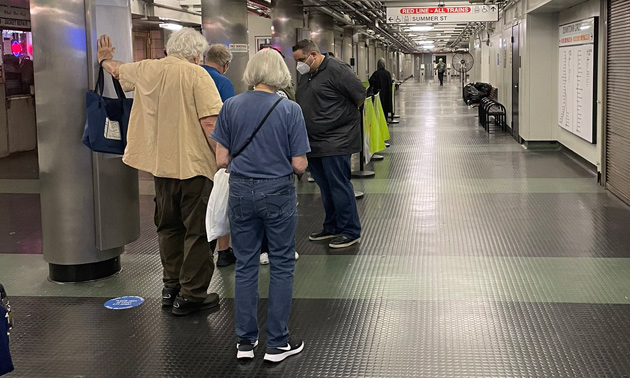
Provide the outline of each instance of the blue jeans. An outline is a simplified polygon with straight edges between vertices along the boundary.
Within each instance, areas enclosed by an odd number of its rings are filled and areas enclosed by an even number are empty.
[[[297,225],[297,201],[295,188],[291,176],[275,179],[251,179],[231,173],[230,177],[229,214],[233,250],[237,260],[235,270],[235,300],[236,334],[239,339],[248,340],[252,343],[258,339],[257,309],[259,300],[258,283],[259,258],[263,235],[267,235],[269,246],[270,272],[271,276],[269,290],[267,328],[267,346],[273,348],[287,345],[289,337],[288,322],[291,307],[295,259],[295,236]]]
[[[353,186],[351,182],[351,172],[350,155],[344,155],[340,156],[334,156],[309,158],[309,165],[313,178],[320,188],[322,200],[326,215],[323,226],[325,230],[331,233],[348,236],[353,239],[360,237],[361,231],[361,226],[357,209],[355,196]]]

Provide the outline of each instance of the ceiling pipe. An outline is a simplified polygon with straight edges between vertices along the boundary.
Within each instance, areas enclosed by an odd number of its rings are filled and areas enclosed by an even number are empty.
[[[324,6],[317,1],[309,0],[305,0],[303,4],[310,5],[314,5],[318,7],[317,10],[322,12],[332,17],[339,22],[349,26],[355,26],[354,22],[349,21],[345,18],[336,12]]]
[[[374,25],[373,20],[368,17],[362,13],[357,11],[357,9],[344,0],[338,0],[340,4],[343,4],[346,8],[356,11],[354,12],[370,24],[369,25],[380,33],[385,35],[390,41],[397,45],[404,50],[415,50],[409,43],[406,39],[402,42],[398,39],[392,36],[388,31],[383,28],[379,26]],[[358,3],[365,8],[365,5],[361,2]],[[380,18],[373,15],[378,19]],[[381,22],[384,20],[380,20]]]

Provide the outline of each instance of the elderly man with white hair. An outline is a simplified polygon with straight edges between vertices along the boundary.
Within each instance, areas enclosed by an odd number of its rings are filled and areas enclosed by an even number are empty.
[[[98,41],[98,60],[105,70],[120,80],[124,90],[134,91],[134,101],[131,113],[123,162],[132,167],[153,174],[156,194],[155,223],[157,227],[160,254],[163,267],[163,277],[162,306],[171,307],[173,315],[185,315],[219,305],[219,297],[216,293],[206,294],[215,268],[210,253],[215,243],[208,244],[204,225],[207,202],[213,186],[212,179],[217,169],[215,154],[216,142],[207,137],[213,132],[217,116],[222,108],[222,102],[214,82],[200,65],[204,52],[209,48],[206,39],[198,32],[190,28],[185,28],[171,35],[166,47],[168,56],[160,60],[148,60],[126,64],[114,60],[114,48],[108,36],[101,36]]]

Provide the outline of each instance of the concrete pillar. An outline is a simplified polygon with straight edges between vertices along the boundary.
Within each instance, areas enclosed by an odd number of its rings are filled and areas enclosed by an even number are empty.
[[[375,41],[376,52],[375,63],[375,71],[377,67],[376,62],[381,58],[386,58],[384,52],[384,50],[382,42],[378,41]]]
[[[342,56],[339,58],[349,64],[353,55],[353,28],[349,27],[344,28],[342,46]]]
[[[309,22],[309,27],[311,34],[311,39],[319,46],[321,53],[334,52],[334,38],[335,40],[334,29],[335,25],[332,16],[316,10],[314,9],[309,14],[308,20]]]
[[[368,78],[376,69],[376,51],[375,40],[373,39],[369,39],[368,44]]]
[[[285,57],[285,61],[293,78],[294,85],[296,85],[297,76],[296,65],[292,55],[292,47],[299,41],[298,30],[304,28],[303,9],[303,4],[302,0],[272,0],[272,9],[271,13],[272,21],[272,44],[281,51]]]
[[[203,33],[209,43],[221,43],[229,46],[233,56],[233,58],[226,76],[231,80],[234,86],[236,94],[244,92],[248,89],[241,79],[249,59],[249,51],[247,0],[201,0],[202,21]]]
[[[360,80],[365,82],[368,81],[368,71],[367,52],[368,54],[367,48],[366,37],[362,34],[358,36],[357,68],[358,76]]]
[[[139,237],[139,205],[137,172],[123,164],[121,158],[91,152],[81,141],[85,119],[85,93],[88,88],[93,88],[97,71],[96,44],[97,36],[106,33],[111,37],[116,49],[116,59],[127,62],[133,62],[129,1],[123,0],[86,0],[63,2],[52,2],[48,0],[31,0],[33,38],[35,82],[35,100],[37,112],[40,179],[40,193],[44,258],[49,264],[49,276],[52,281],[76,282],[100,279],[118,272],[121,268],[120,259],[124,246]],[[105,96],[114,97],[108,73]]]

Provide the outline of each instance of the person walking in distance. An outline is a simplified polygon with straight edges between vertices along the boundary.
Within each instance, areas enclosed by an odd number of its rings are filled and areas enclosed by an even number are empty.
[[[442,58],[439,58],[438,62],[436,66],[436,70],[440,84],[440,86],[443,86],[444,75],[446,67],[446,64],[444,63]]]
[[[185,28],[172,34],[166,46],[168,57],[157,60],[147,60],[126,64],[114,60],[114,48],[109,37],[103,34],[98,41],[98,59],[103,68],[113,76],[120,79],[121,84],[126,91],[134,91],[134,101],[130,116],[126,147],[122,162],[132,167],[150,173],[154,176],[156,209],[155,216],[163,274],[162,307],[172,307],[173,315],[187,315],[194,312],[214,307],[219,304],[219,297],[216,293],[206,294],[215,268],[211,256],[215,243],[208,243],[205,226],[205,216],[208,199],[213,186],[212,180],[217,169],[215,153],[216,142],[208,137],[214,129],[217,116],[222,108],[222,101],[213,80],[199,65],[208,46],[206,39],[198,32],[191,28]]]
[[[297,63],[297,69],[301,76],[298,83],[296,98],[302,109],[306,123],[312,153],[308,155],[310,170],[320,189],[325,215],[322,230],[311,234],[308,238],[313,241],[330,239],[329,248],[341,248],[348,247],[360,241],[361,227],[354,191],[351,181],[351,154],[361,151],[361,117],[359,108],[364,103],[366,96],[365,88],[357,76],[345,62],[322,55],[317,45],[312,40],[301,40],[293,48],[293,56]]]

